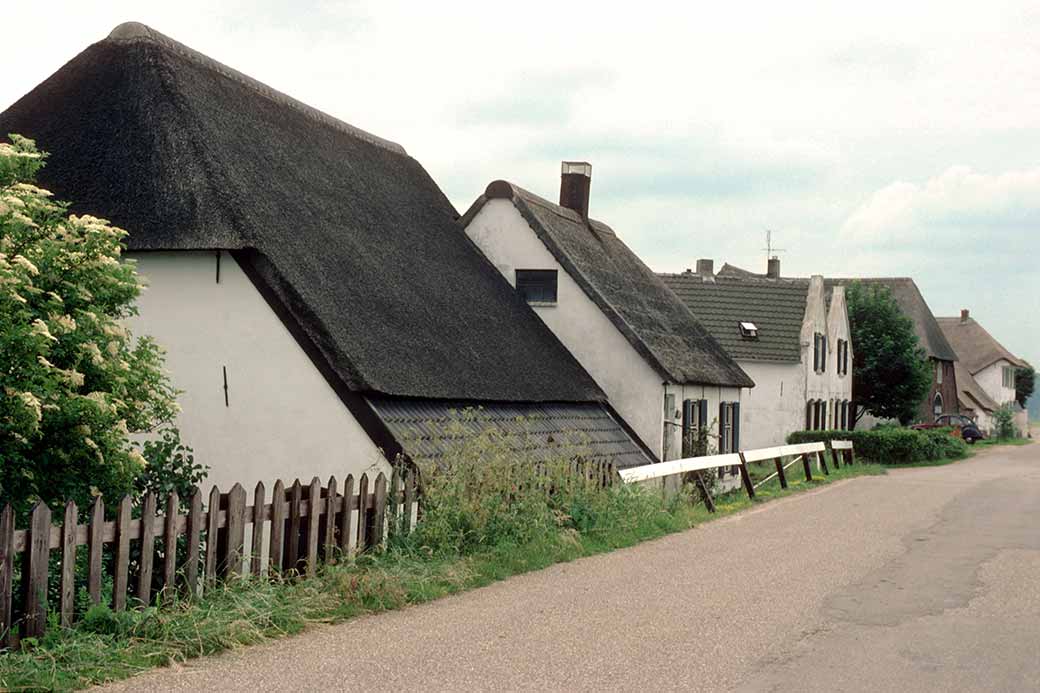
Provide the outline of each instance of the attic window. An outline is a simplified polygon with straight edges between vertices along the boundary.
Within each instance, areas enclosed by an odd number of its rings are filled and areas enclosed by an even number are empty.
[[[528,303],[538,305],[557,304],[557,270],[540,270],[516,269],[516,289]]]
[[[758,335],[758,328],[753,322],[742,322],[739,323],[740,335],[745,339],[757,339]]]

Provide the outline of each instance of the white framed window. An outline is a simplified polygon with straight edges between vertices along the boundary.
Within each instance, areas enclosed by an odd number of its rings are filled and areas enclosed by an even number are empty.
[[[935,383],[941,385],[943,382],[943,377],[944,365],[942,361],[937,360],[935,364]]]
[[[744,321],[739,322],[740,333],[742,338],[747,339],[758,339],[758,329],[755,323]]]
[[[943,399],[941,393],[936,393],[933,402],[933,413],[936,417],[940,416],[943,412]]]

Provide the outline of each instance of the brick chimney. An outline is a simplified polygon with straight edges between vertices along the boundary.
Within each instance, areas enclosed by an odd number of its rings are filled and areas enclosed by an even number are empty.
[[[960,322],[963,324],[967,323],[969,319],[969,310],[965,308],[961,310]]]
[[[698,259],[696,265],[696,270],[697,274],[703,277],[709,277],[713,276],[713,259]]]
[[[768,258],[766,277],[776,279],[780,278],[780,262],[779,257],[775,256]]]
[[[587,220],[589,215],[589,207],[591,180],[591,163],[581,162],[563,161],[561,170],[560,205],[576,211],[583,219]]]

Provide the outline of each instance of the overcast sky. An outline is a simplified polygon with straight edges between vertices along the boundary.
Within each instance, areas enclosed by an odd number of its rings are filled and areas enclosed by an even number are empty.
[[[1011,350],[1040,365],[1040,2],[753,3],[631,3],[527,2],[518,4],[431,2],[179,2],[21,2],[5,8],[0,111],[122,21],[136,20],[351,124],[400,143],[425,166],[461,213],[493,179],[504,178],[555,200],[561,159],[589,160],[593,165],[591,215],[608,223],[656,271],[681,271],[702,256],[764,271],[764,230],[773,229],[785,274],[914,276],[936,315],[954,315],[964,306]]]

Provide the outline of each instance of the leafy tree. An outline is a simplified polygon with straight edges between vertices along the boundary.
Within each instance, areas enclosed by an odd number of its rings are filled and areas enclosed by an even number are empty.
[[[1016,369],[1016,400],[1024,409],[1027,402],[1034,392],[1035,380],[1035,369],[1031,366]]]
[[[857,422],[867,411],[877,418],[898,420],[906,425],[916,417],[921,403],[930,389],[932,374],[925,350],[921,347],[912,322],[901,310],[887,287],[857,283],[847,287],[847,301],[852,343],[854,348],[853,383]]]
[[[147,462],[130,438],[171,422],[177,411],[176,393],[164,371],[161,349],[149,337],[134,338],[123,323],[136,312],[135,301],[141,289],[133,262],[119,258],[125,233],[99,217],[69,215],[67,203],[53,201],[51,193],[32,184],[46,157],[30,139],[11,134],[9,143],[0,143],[0,504],[10,502],[23,514],[39,498],[55,507],[66,499],[75,500],[82,510],[97,492],[112,500],[132,491]]]

